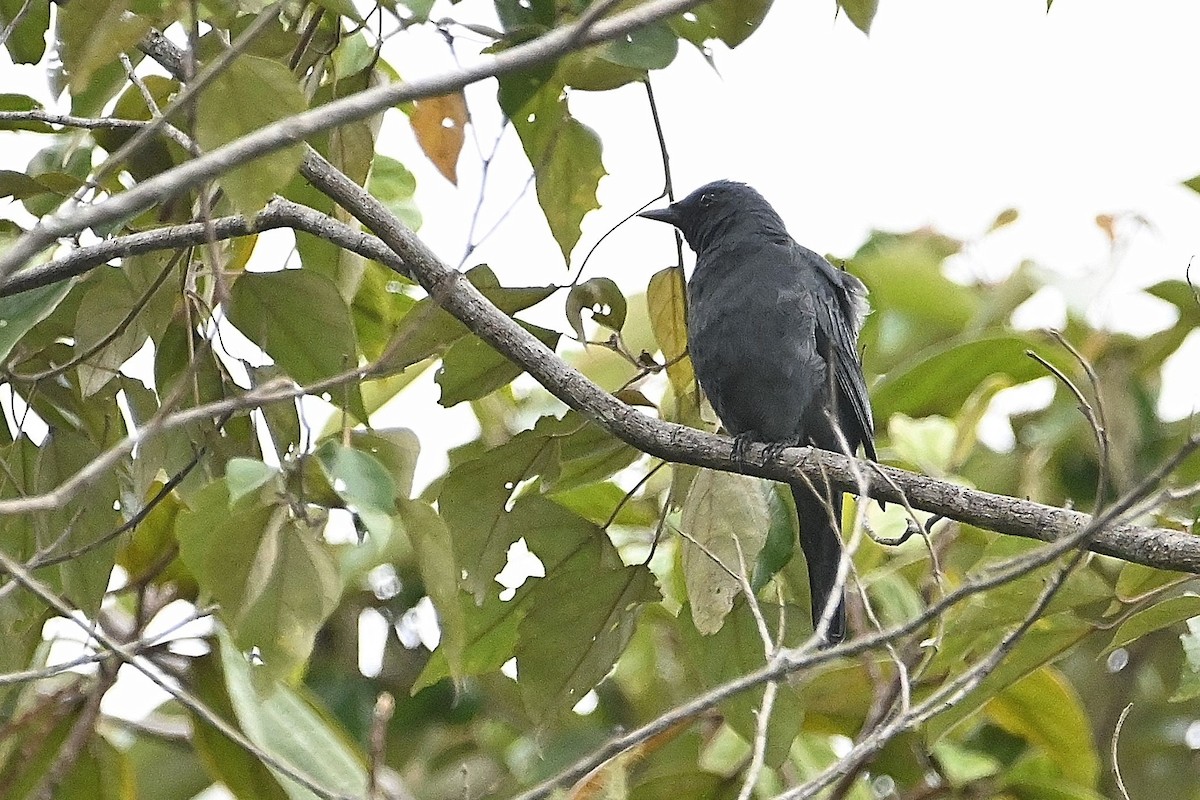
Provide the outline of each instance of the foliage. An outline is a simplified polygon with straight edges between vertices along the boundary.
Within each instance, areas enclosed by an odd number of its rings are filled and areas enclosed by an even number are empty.
[[[116,661],[22,677],[53,657],[41,631],[52,611],[11,574],[0,587],[0,796],[185,799],[217,783],[239,799],[316,796],[263,757],[274,756],[334,795],[362,796],[377,776],[384,791],[420,798],[508,796],[568,766],[618,731],[635,729],[699,694],[764,667],[768,644],[797,646],[808,636],[807,580],[787,495],[753,478],[658,463],[519,379],[523,372],[402,276],[311,233],[296,232],[295,256],[266,254],[271,271],[246,271],[258,236],[125,257],[30,291],[0,291],[0,343],[8,423],[0,427],[0,501],[46,495],[74,476],[87,477],[49,506],[0,516],[0,550],[247,738],[249,749],[180,699],[163,703],[142,726],[128,726],[97,704],[116,679]],[[944,267],[966,244],[927,230],[877,233],[839,264],[865,280],[876,308],[861,335],[885,463],[993,491],[1088,509],[1128,490],[1181,446],[1191,428],[1155,414],[1162,366],[1200,322],[1195,289],[1175,280],[1145,290],[1171,307],[1172,323],[1144,339],[1097,329],[1073,311],[1063,333],[1097,374],[1096,386],[1054,338],[1010,326],[1011,315],[1049,281],[1028,263],[993,285],[952,280]],[[1135,796],[1197,797],[1192,753],[1179,732],[1195,722],[1200,686],[1200,599],[1189,577],[1095,555],[1085,560],[999,666],[934,718],[887,741],[865,769],[906,796],[1091,799],[1114,792],[1107,754],[1121,710],[1134,703],[1120,739],[1123,777]],[[265,25],[194,102],[173,110],[184,84],[156,74],[133,86],[117,57],[143,60],[137,41],[196,12],[210,33],[194,43],[199,68],[214,64],[267,3],[79,0],[54,5],[0,0],[13,62],[51,65],[44,37],[55,41],[55,78],[75,115],[147,121],[162,110],[204,150],[397,76],[376,50],[378,30],[346,1],[269,6]],[[779,686],[764,729],[762,797],[814,776],[835,762],[841,737],[855,738],[905,661],[914,703],[959,679],[1025,618],[1057,562],[968,597],[886,649],[826,662]],[[620,88],[672,63],[681,44],[740,46],[764,21],[771,2],[719,1],[498,81],[496,102],[520,137],[550,234],[570,264],[601,178],[603,136],[571,115],[572,92]],[[465,274],[489,301],[603,387],[660,418],[711,429],[687,356],[681,269],[661,270],[635,295],[602,276],[571,286],[504,286],[485,264]],[[765,690],[760,684],[610,760],[574,797],[735,797],[748,769]],[[177,140],[155,137],[115,168],[97,167],[132,138],[131,129],[47,124],[33,98],[2,94],[3,126],[44,144],[31,163],[0,171],[0,190],[29,217],[43,217],[90,182],[96,199],[113,196],[192,157]],[[948,592],[1039,545],[941,520],[926,545],[919,536],[893,548],[865,537],[854,556],[854,572],[882,627],[913,621]],[[157,230],[208,217],[257,213],[275,193],[342,222],[350,218],[297,173],[305,145],[293,144],[83,240]],[[1095,496],[1102,466],[1076,396],[1059,382],[1047,407],[1013,417],[1014,448],[1000,453],[978,439],[978,424],[998,392],[1047,377],[1029,349],[1102,398],[1112,442],[1105,497]],[[446,209],[416,208],[412,172],[374,149],[380,118],[349,123],[308,143],[411,226]],[[479,421],[479,437],[451,451],[447,471],[426,488],[412,485],[423,432],[380,422],[380,408],[411,408],[407,386],[432,368],[443,407],[462,405]],[[401,108],[428,158],[454,183],[470,116],[465,94],[451,91]],[[588,4],[572,0],[495,0],[499,30],[468,22],[498,53],[578,18]],[[161,643],[151,621],[172,602],[191,613],[214,606],[212,627]],[[905,531],[905,510],[866,508],[868,527],[882,540]],[[525,582],[501,591],[497,578],[522,546],[538,561]],[[359,670],[370,619],[386,623],[380,670]],[[382,4],[408,27],[432,27],[429,1]],[[1156,508],[1155,524],[1183,529],[1198,511],[1186,498]],[[566,323],[559,331],[517,317],[531,307],[561,302]],[[427,601],[437,611],[437,647],[420,643],[415,622]],[[837,3],[857,28],[869,30],[875,2]],[[1192,455],[1171,476],[1181,483],[1200,481],[1200,458]],[[315,396],[334,410],[326,430],[309,423]],[[873,630],[860,603],[853,602],[855,631]],[[7,247],[22,231],[9,221],[0,232]]]

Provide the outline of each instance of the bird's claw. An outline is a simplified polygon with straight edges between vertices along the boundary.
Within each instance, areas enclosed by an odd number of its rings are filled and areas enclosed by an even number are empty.
[[[744,433],[733,436],[733,445],[731,455],[732,459],[739,467],[744,466],[748,463],[748,454],[750,445],[754,442],[753,437],[749,434]]]
[[[784,442],[773,442],[766,444],[764,451],[764,459],[769,462],[776,461],[791,444]]]

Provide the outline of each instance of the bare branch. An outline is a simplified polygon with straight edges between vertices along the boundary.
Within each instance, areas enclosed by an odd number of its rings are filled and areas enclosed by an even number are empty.
[[[1121,796],[1122,800],[1130,800],[1130,796],[1121,774],[1118,758],[1118,744],[1121,730],[1132,707],[1133,703],[1129,703],[1122,710],[1115,725],[1110,744],[1111,766],[1114,778]]]
[[[95,267],[116,259],[151,252],[205,244],[207,227],[203,221],[159,228],[109,239],[76,249],[66,255],[41,265],[24,270],[0,285],[0,297],[5,297],[80,275]],[[221,240],[253,235],[267,230],[289,228],[312,234],[364,257],[382,263],[407,278],[407,269],[399,258],[377,238],[303,205],[276,197],[260,212],[250,219],[239,215],[212,219],[212,232],[216,239]]]

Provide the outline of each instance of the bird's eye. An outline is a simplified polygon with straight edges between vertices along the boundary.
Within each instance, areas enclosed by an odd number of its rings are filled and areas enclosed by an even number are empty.
[[[701,196],[700,201],[700,205],[703,207],[708,207],[712,205],[715,201],[715,195],[712,193],[706,193]]]

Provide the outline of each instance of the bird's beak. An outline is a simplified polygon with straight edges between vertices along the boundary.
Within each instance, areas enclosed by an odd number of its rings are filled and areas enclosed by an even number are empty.
[[[644,211],[639,213],[638,216],[652,220],[663,222],[678,227],[680,223],[680,217],[678,209],[674,204],[665,208]]]

